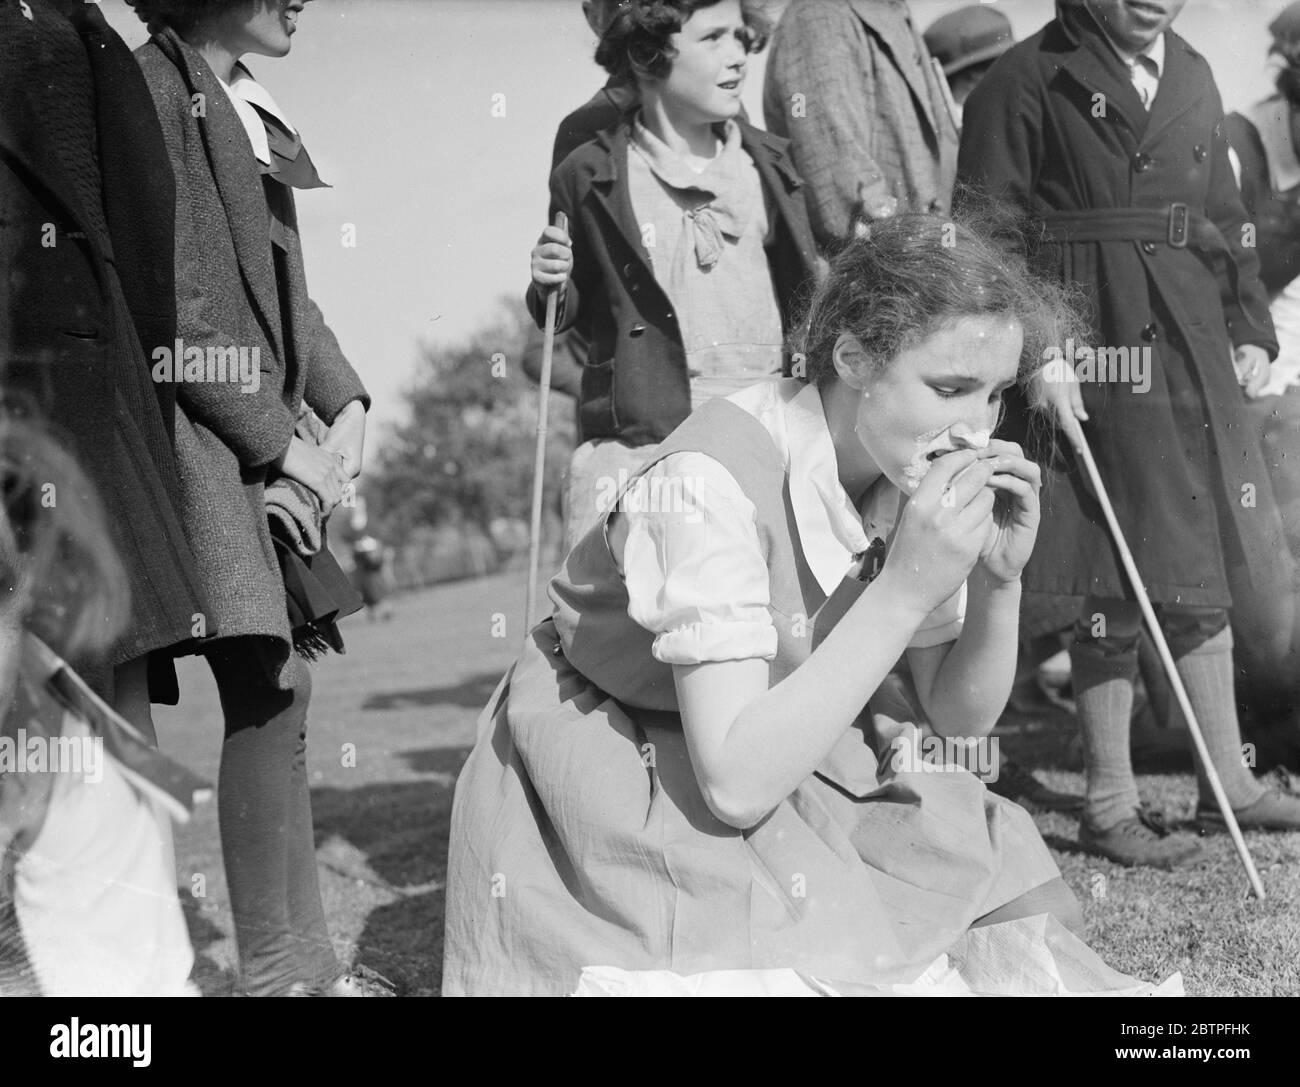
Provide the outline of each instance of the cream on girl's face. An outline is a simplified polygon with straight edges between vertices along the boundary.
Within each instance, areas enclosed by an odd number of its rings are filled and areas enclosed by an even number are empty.
[[[946,324],[919,343],[902,351],[879,372],[857,379],[860,394],[855,423],[855,435],[876,469],[904,492],[913,493],[937,457],[959,448],[985,449],[999,420],[1003,393],[1016,379],[1023,343],[1023,329],[1018,320],[1005,316],[964,317]],[[842,380],[852,383],[845,370],[861,372],[861,347],[851,335],[842,336],[835,349],[849,366],[837,365]]]

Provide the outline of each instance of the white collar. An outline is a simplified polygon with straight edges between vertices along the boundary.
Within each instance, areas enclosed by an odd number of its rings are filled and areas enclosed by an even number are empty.
[[[760,382],[727,398],[756,418],[768,430],[787,467],[790,497],[803,554],[823,591],[829,597],[847,572],[855,555],[867,549],[872,536],[887,537],[897,517],[901,493],[882,476],[869,495],[861,518],[840,482],[835,451],[817,388],[794,377]]]
[[[258,161],[265,165],[271,165],[271,154],[264,124],[255,107],[265,111],[277,119],[293,134],[298,134],[295,126],[291,123],[266,89],[252,77],[251,73],[237,62],[229,85],[218,79],[231,101],[245,128]]]
[[[1165,63],[1165,34],[1163,31],[1148,47],[1141,51],[1140,55],[1145,56],[1155,64],[1157,78],[1162,77]]]

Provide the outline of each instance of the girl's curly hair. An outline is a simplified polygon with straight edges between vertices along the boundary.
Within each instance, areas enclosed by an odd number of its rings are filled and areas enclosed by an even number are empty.
[[[1089,329],[1078,308],[1081,296],[1062,287],[1056,280],[1034,274],[1037,256],[1017,212],[968,190],[959,190],[953,214],[902,214],[872,223],[867,236],[848,241],[831,259],[829,274],[809,298],[799,340],[794,346],[805,358],[804,378],[811,383],[822,386],[834,376],[833,349],[844,331],[858,338],[877,373],[885,369],[896,356],[950,322],[969,316],[1012,316],[1024,327],[1024,340],[1018,376],[1022,384],[1051,358],[1052,348],[1072,337],[1086,343]]]
[[[128,580],[91,487],[75,461],[39,423],[2,412],[0,422],[0,615],[13,616],[67,659],[103,654],[116,641],[130,616]]]
[[[696,11],[714,6],[721,0],[622,0],[604,32],[596,51],[594,60],[619,82],[634,83],[637,77],[659,79],[669,75],[675,53],[670,41]],[[770,34],[770,23],[759,0],[740,0],[746,31],[746,48],[752,54],[764,49]]]
[[[197,23],[208,16],[224,10],[248,4],[250,0],[126,0],[127,4],[135,9],[137,15],[147,26],[150,33],[158,33],[166,28],[170,28],[183,36]]]

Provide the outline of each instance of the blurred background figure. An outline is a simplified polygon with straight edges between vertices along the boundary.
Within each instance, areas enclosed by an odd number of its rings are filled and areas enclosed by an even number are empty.
[[[892,215],[896,210],[937,211],[949,209],[957,163],[958,130],[948,104],[944,81],[903,0],[791,0],[773,36],[764,89],[764,115],[769,130],[790,140],[795,165],[804,181],[810,219],[817,244],[826,251],[846,239],[854,224]]]
[[[923,34],[924,41],[932,56],[941,66],[957,111],[958,123],[966,99],[998,57],[1007,51],[1014,42],[1011,22],[1003,13],[985,3],[962,8],[936,19]]]
[[[365,535],[358,538],[353,546],[353,558],[355,566],[357,586],[371,619],[388,620],[392,614],[392,606],[385,602],[388,591],[387,565],[388,561],[388,549],[373,536]]]
[[[364,498],[358,497],[348,527],[350,531],[353,568],[353,580],[371,619],[387,620],[392,617],[392,606],[387,600],[391,585],[391,571],[392,549],[386,546],[369,531],[369,519]]]
[[[1300,371],[1300,152],[1300,3],[1292,3],[1268,26],[1273,39],[1268,55],[1275,65],[1275,92],[1242,113],[1229,114],[1226,124],[1231,158],[1246,208],[1257,234],[1255,240],[1280,351],[1260,398],[1248,404],[1249,419],[1258,433],[1292,557],[1300,564]],[[1276,600],[1245,583],[1233,586],[1239,697],[1250,737],[1259,745],[1260,766],[1274,763],[1300,770],[1300,618],[1289,626],[1277,620]]]
[[[194,959],[176,890],[167,818],[107,753],[102,738],[54,697],[24,652],[23,640],[38,637],[63,658],[93,659],[114,644],[128,618],[128,575],[117,555],[98,503],[90,498],[50,505],[41,502],[42,490],[51,484],[69,495],[87,493],[89,485],[59,442],[32,424],[0,415],[0,758],[0,995],[98,996],[195,995],[188,979]]]

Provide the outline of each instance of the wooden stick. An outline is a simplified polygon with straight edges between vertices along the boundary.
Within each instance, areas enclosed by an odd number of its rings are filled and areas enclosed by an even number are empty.
[[[1263,884],[1222,787],[1218,774],[1210,758],[1188,696],[1149,597],[1142,582],[1089,446],[1076,418],[1069,416],[1064,428],[1082,459],[1121,557],[1121,561],[1137,596],[1143,617],[1181,708],[1210,785],[1256,897],[1261,901],[1266,897]]]
[[[551,289],[547,296],[541,373],[539,380],[540,395],[536,439],[530,530],[530,548],[524,630],[525,640],[532,631],[536,617],[537,591],[541,542],[541,525],[549,402],[558,301],[562,286]],[[554,225],[567,232],[567,218],[564,212],[557,212]]]

